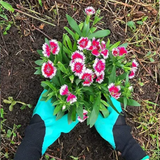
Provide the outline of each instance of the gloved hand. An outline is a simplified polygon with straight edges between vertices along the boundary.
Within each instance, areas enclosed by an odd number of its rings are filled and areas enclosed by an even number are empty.
[[[127,160],[145,160],[149,159],[149,156],[147,156],[140,146],[135,140],[130,133],[131,129],[130,127],[126,125],[125,118],[123,115],[119,115],[111,106],[107,108],[109,109],[110,115],[106,118],[104,118],[100,113],[97,120],[95,124],[95,127],[98,132],[101,136],[103,138],[111,144],[113,148],[121,152],[122,156]],[[119,112],[121,113],[122,111],[120,103],[116,99],[112,98],[111,97],[112,102]]]
[[[77,119],[76,121],[71,123],[72,124],[68,124],[67,114],[62,117],[61,119],[57,120],[56,121],[56,116],[53,115],[54,107],[55,106],[52,106],[51,100],[47,101],[48,102],[42,101],[40,101],[42,96],[42,94],[46,91],[43,91],[33,112],[33,115],[30,124],[26,129],[25,134],[25,136],[20,146],[19,146],[16,154],[14,160],[39,160],[39,159],[45,152],[48,147],[58,139],[61,133],[67,133],[71,131],[76,125],[79,121]]]

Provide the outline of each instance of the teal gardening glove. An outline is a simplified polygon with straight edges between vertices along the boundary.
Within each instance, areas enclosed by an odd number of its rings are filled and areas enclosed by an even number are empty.
[[[140,146],[134,139],[130,133],[131,130],[129,126],[126,125],[125,118],[124,116],[120,115],[110,106],[108,109],[110,113],[108,117],[106,118],[104,118],[100,113],[97,120],[95,124],[95,127],[98,132],[101,136],[103,138],[111,144],[113,148],[121,152],[122,156],[127,160],[145,160],[149,159],[149,156],[147,156]],[[112,98],[111,98],[112,102],[119,112],[121,113],[122,111],[120,103],[116,99]]]
[[[62,117],[61,119],[57,120],[56,121],[56,116],[53,115],[54,107],[55,106],[52,106],[51,100],[47,101],[48,102],[42,101],[40,101],[42,96],[42,94],[46,91],[43,91],[33,112],[33,115],[30,124],[26,129],[24,138],[16,153],[15,158],[14,160],[39,160],[39,159],[45,152],[49,146],[53,143],[60,137],[61,133],[69,133],[76,125],[79,121],[77,119],[76,121],[71,123],[72,124],[68,124],[67,114]]]

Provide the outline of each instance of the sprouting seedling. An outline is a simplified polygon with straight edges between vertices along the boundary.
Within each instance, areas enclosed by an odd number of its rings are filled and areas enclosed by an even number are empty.
[[[9,109],[9,111],[13,111],[13,107],[18,103],[22,105],[23,106],[19,109],[24,110],[26,107],[31,108],[32,108],[32,105],[31,104],[27,104],[23,102],[14,100],[13,97],[8,97],[8,99],[4,99],[3,102],[3,103],[10,104]]]

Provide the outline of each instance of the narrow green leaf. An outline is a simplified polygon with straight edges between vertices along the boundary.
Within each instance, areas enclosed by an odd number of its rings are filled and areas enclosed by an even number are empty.
[[[93,106],[93,109],[90,116],[90,127],[92,127],[95,123],[98,117],[100,104],[101,96],[101,95],[100,93],[97,97]]]
[[[56,105],[56,107],[55,107],[53,115],[55,115],[62,109],[62,105]]]
[[[121,41],[119,41],[117,42],[110,47],[109,50],[112,51],[112,49],[117,48],[119,45]]]
[[[97,27],[93,27],[90,29],[90,33],[94,33],[97,29]]]
[[[42,51],[43,50],[37,50],[37,53],[42,57],[43,56]]]
[[[1,0],[0,0],[0,4],[7,10],[13,12],[14,12],[14,10],[12,6],[8,3]]]
[[[110,39],[108,37],[108,40],[106,44],[106,48],[108,49],[110,45]]]
[[[118,80],[124,80],[126,78],[127,74],[128,73],[124,73],[118,76],[117,77]]]
[[[124,109],[126,109],[127,105],[127,99],[128,98],[124,97],[123,98]]]
[[[57,113],[56,120],[58,120],[63,117],[64,113],[65,112],[60,111]]]
[[[119,114],[122,114],[120,113],[119,112],[113,104],[109,96],[105,94],[103,94],[107,100],[107,101],[112,108]]]
[[[45,62],[42,60],[36,60],[35,63],[36,64],[40,66],[43,66],[41,65]]]
[[[128,44],[129,43],[125,43],[123,44],[122,44],[118,47],[123,47],[127,48]]]
[[[72,43],[69,37],[67,37],[69,36],[65,34],[64,39],[67,43],[68,46],[71,51],[72,51],[73,47],[72,49]]]
[[[68,27],[64,27],[65,30],[71,35],[74,40],[75,40],[75,33],[71,31]]]
[[[83,109],[82,105],[77,105],[76,107],[76,111],[79,117],[80,116],[82,120],[83,118]]]
[[[81,32],[79,26],[78,27],[77,23],[71,16],[67,15],[66,15],[68,22],[71,28],[75,31],[80,35],[81,35]]]
[[[109,112],[107,108],[101,103],[100,106],[100,110],[102,113],[104,117],[105,118],[109,116]]]
[[[64,65],[60,62],[58,62],[58,67],[63,73],[68,74],[68,71]]]
[[[42,81],[41,83],[46,85],[54,91],[56,91],[56,89],[53,85],[52,83],[47,80],[48,81]]]
[[[94,37],[97,38],[101,38],[109,35],[110,34],[110,30],[100,30],[96,32],[89,35],[88,38],[91,39]]]
[[[109,77],[109,84],[112,83],[114,83],[116,79],[116,68],[117,67],[113,66],[111,73]]]

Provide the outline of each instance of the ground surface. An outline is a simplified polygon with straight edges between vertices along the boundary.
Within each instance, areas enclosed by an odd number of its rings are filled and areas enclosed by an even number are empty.
[[[53,17],[54,21],[46,19],[57,26],[54,27],[46,23],[42,29],[40,26],[42,22],[23,14],[11,14],[15,22],[5,37],[1,32],[0,40],[1,52],[1,72],[2,100],[11,96],[15,99],[35,106],[42,89],[40,85],[41,80],[44,80],[40,76],[34,75],[36,64],[33,62],[39,58],[36,50],[41,48],[44,42],[44,38],[47,36],[61,41],[64,30],[63,28],[67,23],[65,15],[66,13],[74,17],[78,22],[83,20],[83,10],[87,5],[92,5],[97,9],[102,9],[103,20],[104,24],[99,24],[100,28],[111,29],[111,34],[109,37],[112,43],[120,40],[122,43],[126,42],[126,39],[133,38],[132,42],[128,40],[130,44],[128,50],[132,50],[129,54],[128,58],[135,56],[140,64],[139,70],[136,78],[132,82],[135,88],[135,92],[134,97],[141,102],[142,108],[128,107],[127,113],[127,121],[129,125],[131,125],[133,131],[132,133],[139,143],[145,147],[148,141],[147,152],[152,157],[153,152],[149,151],[149,148],[154,149],[148,135],[156,133],[154,127],[148,134],[141,133],[144,130],[140,127],[136,128],[142,123],[140,122],[147,117],[145,108],[147,104],[142,100],[147,100],[155,103],[160,104],[159,94],[158,65],[160,49],[158,45],[158,40],[155,39],[150,43],[146,41],[141,43],[141,47],[136,46],[132,43],[139,40],[134,39],[133,33],[129,28],[126,30],[125,21],[135,19],[134,14],[138,14],[140,20],[141,17],[139,12],[143,12],[153,21],[156,17],[155,13],[149,12],[145,10],[143,5],[133,3],[132,1],[127,4],[132,6],[137,5],[136,12],[133,12],[134,9],[127,6],[123,1],[118,1],[121,3],[113,3],[110,1],[109,3],[92,1],[93,3],[80,1],[74,3],[57,1],[57,3],[45,1],[43,9],[36,3],[34,1],[26,2],[16,1],[12,2],[13,7],[17,9],[16,4],[20,4],[27,8],[32,5],[32,9],[44,15],[45,14],[51,17]],[[117,159],[122,160],[121,156],[119,156],[117,152],[113,151],[108,143],[104,141],[96,131],[94,127],[90,129],[85,122],[77,125],[69,134],[64,134],[46,151],[50,158],[53,156],[58,160],[66,160],[73,159],[69,156],[79,157],[80,160],[86,159],[87,160],[97,160],[95,159],[104,160],[113,160]],[[9,160],[13,158],[15,151],[23,136],[25,128],[29,123],[32,114],[33,108],[31,109],[20,110],[21,105],[15,105],[12,113],[8,109],[8,104],[2,103],[6,115],[3,116],[7,119],[4,128],[7,129],[8,127],[12,128],[14,124],[21,126],[16,133],[15,144],[12,144],[2,136],[2,152],[4,153],[8,152],[9,156]],[[147,59],[143,58],[149,51],[155,51],[154,62],[152,63]],[[155,34],[151,36],[157,37],[157,23],[154,24],[149,22],[150,27],[155,30]],[[58,14],[55,15],[50,9],[56,11],[56,7],[59,7]],[[160,111],[158,107],[154,107],[157,116]],[[139,41],[145,37],[145,29],[143,29],[144,37],[140,37]],[[127,19],[126,17],[127,13],[133,15]],[[18,8],[20,11],[27,12],[23,8]],[[141,112],[145,113],[144,116],[139,116]],[[2,155],[2,159],[7,159]],[[140,121],[138,117],[142,117]],[[28,12],[26,13],[30,14],[32,13]],[[146,4],[145,2],[141,4]]]

